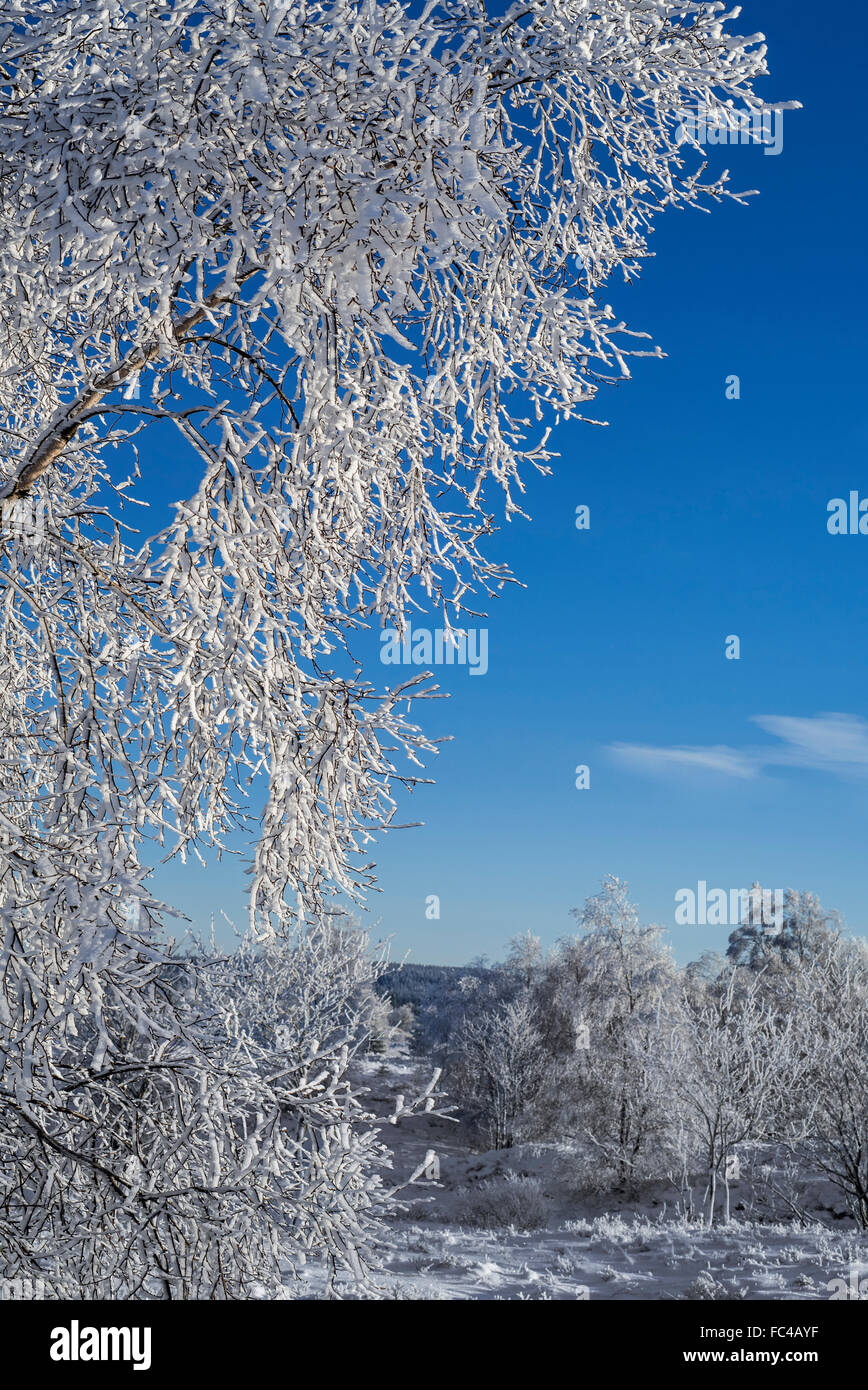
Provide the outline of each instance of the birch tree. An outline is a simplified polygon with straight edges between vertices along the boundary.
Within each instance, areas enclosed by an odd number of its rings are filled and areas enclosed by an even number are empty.
[[[795,1019],[797,1047],[804,1083],[791,1098],[798,1153],[807,1155],[844,1195],[853,1216],[862,1229],[868,1229],[868,949],[863,941],[831,938],[815,951],[813,959],[793,975],[788,1003]]]
[[[509,1148],[522,1139],[532,1137],[533,1115],[538,1102],[538,1093],[552,1064],[543,1046],[532,1001],[526,994],[522,996],[496,1007],[464,1018],[454,1044],[453,1076],[457,1095],[474,1121],[495,1149]]]
[[[571,1080],[585,1131],[622,1184],[634,1185],[649,1163],[659,1169],[667,1151],[670,1108],[665,1090],[667,1035],[665,1021],[677,993],[677,976],[671,951],[661,944],[661,928],[640,925],[637,909],[630,900],[627,885],[615,876],[606,876],[601,891],[573,912],[586,934],[563,945],[561,969],[568,967],[563,979],[569,995],[571,977],[580,982],[572,1004],[586,1024],[587,1044],[573,1051]]]
[[[730,1219],[731,1180],[738,1173],[738,1146],[775,1138],[788,1108],[788,1090],[802,1084],[803,1069],[799,1066],[792,1015],[783,1017],[763,995],[761,974],[742,977],[742,971],[730,966],[713,985],[699,994],[695,980],[685,988],[680,1019],[673,1017],[669,1041],[669,1093],[672,1099],[673,1125],[680,1120],[685,1148],[682,1161],[686,1175],[692,1160],[698,1159],[705,1172],[704,1220],[709,1228],[716,1222],[720,1189],[724,1192],[723,1218]]]

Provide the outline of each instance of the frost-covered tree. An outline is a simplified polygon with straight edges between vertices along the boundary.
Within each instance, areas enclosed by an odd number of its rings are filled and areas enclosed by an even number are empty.
[[[392,1190],[382,1176],[392,1159],[382,1139],[383,1126],[422,1108],[430,1112],[435,1106],[437,1073],[423,1095],[411,1101],[401,1096],[392,1115],[376,1119],[349,1078],[352,1060],[380,1035],[382,998],[373,989],[385,961],[385,950],[370,951],[368,938],[349,918],[298,932],[288,941],[276,937],[263,944],[246,938],[237,953],[208,963],[208,995],[215,1020],[229,1021],[231,1071],[253,1070],[257,1078],[258,1126],[267,1118],[271,1164],[265,1179],[259,1162],[251,1174],[255,1189],[244,1194],[258,1203],[256,1223],[265,1256],[256,1268],[270,1270],[274,1288],[304,1279],[310,1263],[324,1256],[329,1279],[348,1274],[364,1285],[376,1263],[370,1246]],[[244,1134],[252,1154],[255,1129],[249,1121]]]
[[[780,930],[772,931],[764,923],[752,920],[741,923],[730,934],[726,957],[737,965],[745,965],[754,970],[765,970],[767,980],[777,977],[781,969],[803,968],[818,955],[822,954],[841,931],[841,919],[837,911],[824,909],[816,894],[786,888],[784,895],[782,924]]]
[[[543,954],[540,939],[528,930],[510,939],[506,967],[507,971],[519,982],[522,988],[529,989],[542,963]]]
[[[803,968],[793,974],[788,1005],[795,1023],[796,1041],[794,1052],[804,1081],[791,1093],[791,1109],[800,1152],[806,1153],[845,1196],[854,1217],[863,1228],[868,1230],[868,947],[863,940],[828,939]]]
[[[793,1016],[781,1015],[763,993],[761,974],[745,977],[742,970],[732,966],[703,989],[697,979],[686,981],[680,1013],[673,1011],[669,1021],[666,1053],[668,1064],[667,1088],[673,1127],[680,1126],[682,1170],[685,1184],[693,1162],[697,1162],[705,1172],[704,1220],[711,1227],[718,1213],[718,1196],[723,1188],[725,1220],[730,1217],[730,1179],[738,1170],[739,1146],[776,1138],[788,1108],[788,1090],[801,1084]]]
[[[494,1149],[508,1148],[523,1139],[533,1137],[533,1119],[537,1105],[539,1089],[550,1070],[550,1060],[543,1046],[532,1001],[525,995],[503,1004],[465,1017],[454,1040],[450,1080],[465,1112]]]
[[[324,1263],[328,1289],[339,1275],[368,1282],[374,1264],[369,1245],[390,1190],[381,1177],[388,1160],[380,1129],[350,1085],[350,1063],[376,1026],[373,985],[380,967],[363,934],[333,927],[312,927],[262,946],[249,940],[230,956],[167,957],[165,947],[141,934],[103,951],[97,978],[105,993],[103,1014],[96,1022],[82,1013],[88,998],[75,968],[68,984],[52,978],[54,1006],[70,1037],[47,1025],[32,1034],[34,1077],[41,1085],[3,1099],[0,1151],[4,1180],[0,1206],[10,1230],[0,1232],[5,1278],[37,1275],[61,1296],[97,1298],[279,1298],[305,1292],[309,1266]],[[49,1183],[63,1200],[49,1201]],[[101,941],[98,929],[84,945]]]
[[[662,945],[660,928],[642,926],[624,881],[608,875],[600,891],[573,913],[583,928],[583,935],[563,944],[558,969],[562,979],[561,998],[569,998],[576,1023],[586,1031],[571,1056],[571,1084],[563,1092],[572,1097],[583,1132],[593,1141],[620,1183],[634,1182],[647,1167],[659,1172],[665,1164],[669,1110],[664,1086],[666,1037],[665,1016],[677,991],[677,977],[671,952]]]
[[[0,1195],[0,1220],[13,1261],[55,1251],[68,1287],[93,1287],[82,1243],[109,1240],[105,1278],[136,1290],[140,1270],[182,1288],[201,1221],[222,1221],[226,1174],[270,1171],[275,1153],[259,1133],[236,1149],[255,1081],[219,1064],[230,1018],[205,1026],[198,986],[187,989],[163,941],[161,908],[145,884],[153,854],[207,856],[240,830],[251,836],[250,927],[258,935],[314,927],[334,893],[356,898],[371,882],[370,839],[394,820],[398,793],[433,746],[413,725],[407,706],[430,691],[423,676],[382,692],[365,681],[350,645],[361,625],[404,624],[411,605],[424,600],[454,627],[509,576],[483,554],[492,485],[515,514],[523,469],[549,465],[544,419],[584,414],[601,384],[625,376],[636,342],[599,294],[609,276],[638,272],[657,212],[727,196],[726,177],[707,176],[684,109],[759,111],[752,83],[766,68],[763,42],[729,35],[722,5],[674,0],[532,0],[492,17],[481,0],[433,0],[422,8],[357,0],[173,0],[7,0],[0,23],[0,533],[0,912],[3,1141],[11,1179]],[[167,525],[147,534],[136,441],[150,425],[169,429],[197,479]],[[241,1227],[224,1288],[235,1295],[249,1286]],[[152,1190],[181,1253],[153,1235]],[[145,1230],[140,1256],[126,1269],[134,1230]]]

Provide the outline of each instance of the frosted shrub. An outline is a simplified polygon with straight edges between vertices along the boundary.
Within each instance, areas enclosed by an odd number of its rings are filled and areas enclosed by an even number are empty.
[[[532,1176],[508,1173],[503,1176],[486,1180],[464,1194],[457,1208],[456,1216],[460,1223],[481,1229],[496,1229],[510,1227],[525,1230],[538,1229],[547,1226],[549,1213],[547,1201],[540,1180]]]

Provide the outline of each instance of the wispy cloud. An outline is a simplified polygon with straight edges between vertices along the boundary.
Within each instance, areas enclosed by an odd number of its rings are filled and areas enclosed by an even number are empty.
[[[838,713],[828,713],[806,718],[769,715],[754,716],[752,721],[766,732],[781,740],[782,747],[770,749],[765,755],[766,762],[852,773],[868,769],[868,721],[858,716]]]
[[[649,772],[673,770],[692,770],[718,772],[725,775],[749,779],[757,774],[757,769],[748,756],[736,749],[721,745],[704,747],[679,746],[665,747],[625,743],[618,743],[610,746],[609,750],[621,760]]]
[[[823,770],[841,776],[868,774],[868,721],[860,716],[840,713],[825,713],[810,717],[754,715],[751,721],[780,742],[771,746],[748,745],[741,749],[723,745],[697,746],[659,746],[625,743],[611,744],[608,750],[621,761],[642,771],[653,773],[697,771],[744,779],[756,778],[766,767],[784,766]]]

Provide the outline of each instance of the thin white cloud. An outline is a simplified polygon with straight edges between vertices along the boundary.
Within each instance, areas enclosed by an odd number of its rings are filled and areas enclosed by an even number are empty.
[[[828,713],[806,718],[768,715],[753,716],[753,723],[782,741],[782,748],[770,749],[765,756],[765,762],[851,772],[868,767],[868,721],[858,716],[839,713]]]
[[[765,767],[784,766],[826,771],[841,776],[868,774],[868,721],[860,716],[840,713],[826,713],[810,717],[767,715],[752,716],[752,722],[779,741],[777,744],[739,749],[723,745],[703,746],[658,746],[624,743],[611,744],[607,750],[624,763],[653,774],[694,770],[743,779],[757,777]]]
[[[700,747],[659,747],[637,744],[619,743],[611,746],[609,750],[622,760],[649,772],[688,769],[717,772],[730,776],[750,779],[758,772],[749,757],[735,749],[724,746]]]

